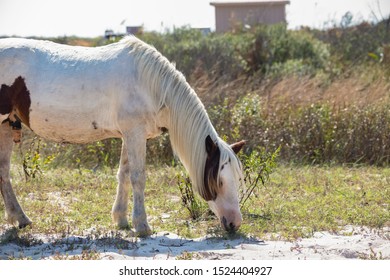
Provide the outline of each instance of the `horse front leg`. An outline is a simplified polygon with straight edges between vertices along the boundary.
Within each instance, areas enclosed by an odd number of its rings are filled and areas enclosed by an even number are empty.
[[[5,217],[8,222],[14,225],[18,225],[20,229],[24,227],[31,224],[31,220],[27,217],[19,203],[12,188],[10,180],[10,160],[12,152],[13,140],[11,128],[8,124],[9,123],[5,123],[0,126],[0,190],[4,200],[5,208]]]
[[[151,234],[152,232],[148,224],[147,219],[144,202],[144,193],[146,181],[145,168],[146,146],[146,140],[142,137],[132,137],[128,136],[123,138],[123,142],[120,167],[118,175],[119,182],[118,186],[117,195],[113,208],[113,216],[115,221],[121,226],[127,225],[127,203],[129,187],[128,186],[128,182],[130,181],[133,189],[133,209],[132,218],[133,226],[137,234],[142,236]],[[140,135],[135,133],[131,135]]]
[[[113,206],[112,211],[112,216],[113,220],[120,228],[124,228],[128,227],[128,217],[127,219],[128,211],[128,199],[130,184],[130,171],[126,141],[123,140],[119,168],[118,175],[117,173],[118,183],[116,199]]]

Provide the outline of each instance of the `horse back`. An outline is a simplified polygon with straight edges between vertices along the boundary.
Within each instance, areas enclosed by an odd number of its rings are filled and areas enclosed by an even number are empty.
[[[121,137],[118,116],[124,115],[123,111],[135,117],[139,114],[140,104],[145,105],[148,101],[143,97],[138,95],[136,88],[135,70],[132,66],[132,58],[128,51],[118,44],[94,48],[78,47],[62,45],[50,42],[26,39],[0,39],[0,84],[4,89],[0,94],[0,105],[8,95],[18,102],[16,89],[20,82],[23,83],[25,99],[29,99],[29,107],[18,115],[24,115],[24,123],[39,135],[60,142],[72,142],[83,143],[111,137]],[[7,118],[9,111],[0,114],[0,120]],[[137,106],[131,106],[138,102]]]

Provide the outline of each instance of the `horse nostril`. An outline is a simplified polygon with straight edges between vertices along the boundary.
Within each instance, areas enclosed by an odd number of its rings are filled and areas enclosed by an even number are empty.
[[[224,217],[222,217],[221,222],[225,230],[229,232],[235,232],[236,228],[234,224],[231,222],[229,225],[226,218]]]
[[[225,230],[227,230],[227,221],[225,217],[222,217],[221,222]]]

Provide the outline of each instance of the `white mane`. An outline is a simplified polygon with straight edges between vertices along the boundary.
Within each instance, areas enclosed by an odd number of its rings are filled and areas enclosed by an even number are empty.
[[[130,48],[130,52],[134,58],[136,69],[138,69],[138,80],[148,89],[155,103],[156,114],[164,108],[168,108],[169,112],[169,124],[168,128],[172,147],[175,152],[189,173],[194,187],[201,195],[204,194],[204,176],[205,164],[207,156],[205,145],[205,139],[209,135],[214,142],[218,145],[221,153],[219,167],[230,160],[232,165],[232,169],[236,178],[241,176],[241,166],[235,154],[232,150],[229,145],[219,138],[217,133],[211,123],[204,107],[200,100],[194,91],[186,81],[185,77],[163,56],[154,48],[133,37],[126,37],[120,41],[124,43]]]

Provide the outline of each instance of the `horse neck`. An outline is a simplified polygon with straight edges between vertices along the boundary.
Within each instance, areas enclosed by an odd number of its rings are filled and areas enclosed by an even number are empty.
[[[134,38],[131,38],[131,50],[141,83],[149,93],[154,101],[156,114],[166,108],[168,113],[167,127],[169,131],[171,144],[173,149],[189,173],[194,186],[198,191],[202,190],[204,183],[204,170],[206,159],[205,140],[208,134],[216,142],[218,137],[216,132],[211,123],[203,105],[193,90],[186,81],[184,77],[169,61],[153,48]]]
[[[175,152],[189,173],[194,187],[201,193],[204,183],[204,171],[206,159],[205,140],[208,134],[215,141],[217,141],[218,136],[210,121],[206,111],[203,105],[195,93],[182,76],[178,78],[175,83],[171,83],[172,87],[168,88],[165,103],[168,109],[169,115],[169,123],[168,128],[172,147]]]

